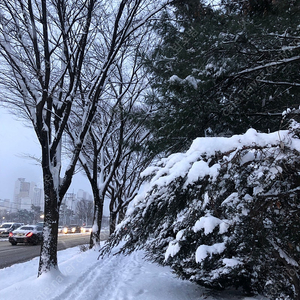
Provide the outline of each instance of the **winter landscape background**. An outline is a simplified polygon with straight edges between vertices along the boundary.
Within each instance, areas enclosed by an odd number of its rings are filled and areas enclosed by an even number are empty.
[[[33,297],[23,290],[36,291],[36,298],[67,299],[89,297],[93,298],[130,299],[166,297],[179,298],[240,298],[244,295],[263,295],[272,300],[300,300],[300,160],[300,0],[179,0],[130,0],[110,1],[88,0],[71,1],[67,0],[0,1],[0,105],[28,124],[32,131],[29,136],[36,136],[39,153],[28,153],[40,167],[40,182],[43,187],[43,212],[26,201],[19,185],[23,198],[15,208],[14,222],[21,217],[21,202],[36,212],[35,222],[43,215],[43,240],[35,278],[32,268],[36,260],[1,270],[5,281],[2,292],[5,297]],[[73,250],[57,253],[58,232],[62,214],[72,222],[73,210],[67,210],[63,202],[79,170],[84,174],[93,194],[89,207],[92,230],[89,245],[80,253]],[[100,251],[105,256],[97,261],[105,202],[108,211],[110,237]],[[1,147],[0,179],[16,168],[6,157],[9,146],[4,143]],[[1,222],[11,213],[3,210]],[[237,287],[239,295],[230,292]],[[145,254],[152,264],[143,259]],[[175,280],[170,270],[179,277]]]

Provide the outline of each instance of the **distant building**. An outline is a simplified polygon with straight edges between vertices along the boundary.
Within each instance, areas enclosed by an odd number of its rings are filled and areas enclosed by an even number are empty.
[[[73,211],[74,212],[76,212],[77,203],[82,200],[86,200],[91,201],[93,200],[92,196],[88,193],[81,189],[76,193],[78,194],[72,193],[66,193],[63,200],[63,204],[65,204],[67,208]]]
[[[14,192],[13,201],[6,200],[5,206],[8,210],[12,212],[16,212],[21,209],[31,210],[32,205],[41,207],[41,211],[44,211],[44,194],[43,189],[38,187],[35,182],[30,182],[25,180],[25,178],[18,178],[15,184]],[[93,197],[90,194],[80,188],[77,193],[66,193],[63,200],[63,204],[65,205],[65,208],[69,209],[75,213],[76,211],[77,203],[81,200],[86,200],[93,201]],[[0,200],[0,211],[4,204],[2,204],[3,200]]]
[[[63,202],[67,207],[69,209],[73,211],[74,212],[75,212],[78,200],[76,194],[74,193],[66,193],[64,197]]]
[[[11,203],[9,199],[0,199],[0,224],[7,221],[9,217],[9,214],[11,210]]]
[[[32,203],[32,199],[28,197],[24,197],[19,200],[21,200],[20,203],[19,209],[23,210],[25,209],[29,211],[31,210]]]
[[[31,209],[31,205],[40,206],[42,211],[43,209],[43,193],[42,189],[38,188],[36,184],[33,182],[29,182],[25,181],[25,178],[17,178],[19,179],[15,182],[14,195],[12,208],[12,212],[16,212],[17,210],[24,209],[30,210]]]
[[[11,207],[11,203],[9,199],[0,199],[0,211],[10,211]]]
[[[93,201],[93,197],[87,192],[81,189],[79,189],[77,193],[77,199],[80,200],[86,200]]]
[[[35,187],[34,190],[33,196],[32,199],[32,203],[33,205],[41,207],[41,211],[44,211],[44,193],[42,188]]]

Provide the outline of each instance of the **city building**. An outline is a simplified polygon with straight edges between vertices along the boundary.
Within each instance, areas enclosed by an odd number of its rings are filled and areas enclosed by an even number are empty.
[[[11,209],[11,203],[9,199],[0,199],[0,225],[1,223],[6,221],[9,215],[9,213]]]
[[[74,212],[76,212],[77,203],[82,200],[94,201],[91,195],[85,191],[81,189],[79,189],[76,195],[74,192],[70,193],[66,193],[64,197],[63,202],[66,206],[69,209]]]
[[[26,209],[26,210],[30,211],[32,206],[32,199],[29,197],[25,197],[21,198],[19,209],[22,210]]]
[[[12,206],[11,208],[12,212],[15,212],[21,209],[24,209],[31,210],[31,205],[40,206],[42,211],[44,207],[43,197],[43,193],[42,189],[38,188],[36,184],[32,182],[25,181],[25,178],[17,178],[19,179],[15,182],[14,195]]]
[[[87,192],[81,189],[79,189],[77,193],[77,199],[80,200],[86,200],[93,201],[93,197]]]
[[[0,199],[0,211],[7,210],[5,211],[9,211],[11,208],[11,203],[9,199]]]
[[[0,200],[0,210],[2,209],[13,213],[23,209],[30,210],[32,205],[41,207],[41,211],[44,211],[44,194],[43,189],[38,187],[35,182],[30,182],[25,180],[25,178],[18,178],[15,184],[14,190],[13,201],[5,200]],[[78,201],[84,200],[93,201],[93,197],[85,191],[80,188],[77,193],[71,192],[66,194],[63,200],[61,209],[65,215],[67,208],[74,214],[76,213],[76,209]]]
[[[66,206],[69,209],[74,212],[75,212],[78,200],[76,194],[74,193],[66,193],[64,197],[63,202]]]
[[[0,199],[0,224],[4,222],[6,222],[9,217],[9,213],[11,209],[11,203],[9,199]]]

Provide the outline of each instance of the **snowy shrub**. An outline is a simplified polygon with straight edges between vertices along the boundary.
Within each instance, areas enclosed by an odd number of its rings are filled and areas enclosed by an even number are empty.
[[[171,266],[175,273],[182,278],[196,282],[207,287],[220,289],[231,287],[241,288],[248,293],[262,293],[273,299],[299,299],[300,227],[299,220],[300,168],[299,153],[300,155],[299,123],[293,122],[289,130],[267,134],[259,133],[252,129],[248,130],[244,135],[237,135],[230,138],[197,138],[186,153],[178,153],[163,159],[154,166],[145,170],[142,175],[148,179],[143,189],[130,204],[125,220],[121,223],[108,242],[106,249],[124,240],[122,251],[126,253],[139,248],[146,249],[150,259],[159,263]]]

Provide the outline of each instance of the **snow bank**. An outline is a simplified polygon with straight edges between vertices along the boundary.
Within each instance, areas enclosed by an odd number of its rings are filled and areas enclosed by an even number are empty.
[[[223,292],[215,296],[210,296],[210,291],[203,288],[193,283],[176,278],[169,267],[163,267],[149,262],[144,259],[145,252],[138,251],[126,256],[121,255],[106,257],[97,261],[98,251],[91,250],[84,252],[80,252],[78,247],[57,252],[60,265],[60,271],[54,271],[37,278],[38,258],[0,270],[1,285],[0,286],[0,298],[4,300],[36,300],[40,299],[55,300],[84,300],[88,299],[97,300],[181,300],[185,299],[194,300],[261,300],[266,299],[261,297],[251,298],[245,298],[240,295],[231,294],[230,292]],[[223,262],[227,265],[233,265],[238,262],[232,260],[228,260]]]
[[[200,295],[204,293],[204,289],[190,282],[177,279],[168,267],[164,267],[158,266],[147,261],[144,258],[145,253],[140,251],[136,252],[129,256],[120,255],[107,257],[103,259],[97,260],[99,254],[98,251],[90,250],[86,252],[80,252],[78,247],[57,252],[60,263],[60,270],[51,272],[43,275],[39,278],[36,277],[38,264],[38,258],[0,270],[1,285],[0,286],[0,298],[4,300],[37,300],[41,299],[54,300],[84,300],[88,299],[99,300],[169,300],[180,300],[185,299],[198,300]]]

